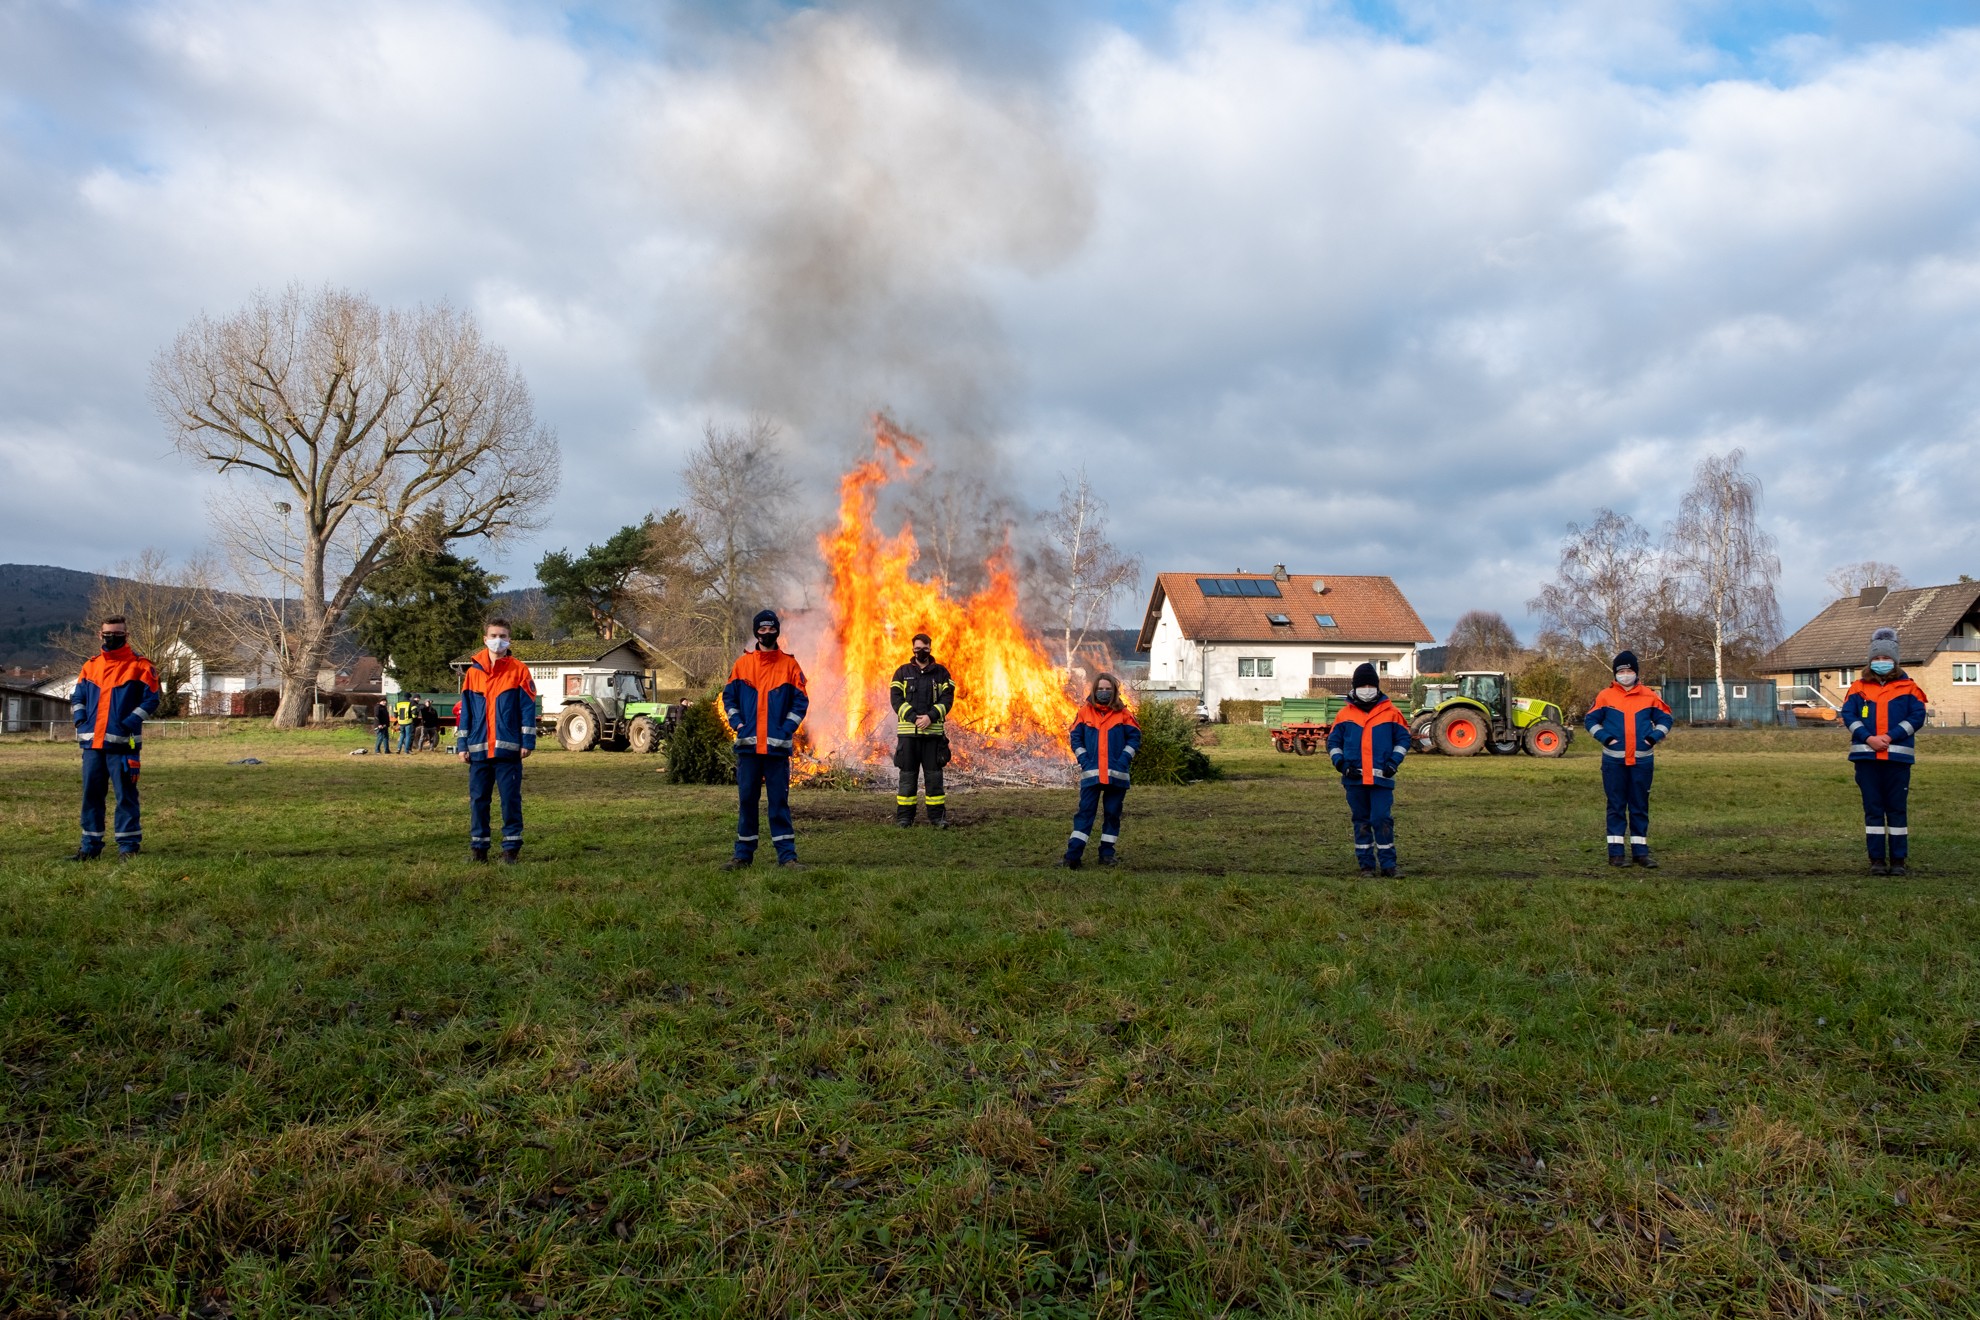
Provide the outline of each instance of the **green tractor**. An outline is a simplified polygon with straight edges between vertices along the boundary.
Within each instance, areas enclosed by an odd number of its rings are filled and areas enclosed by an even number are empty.
[[[599,669],[578,674],[578,692],[565,694],[555,717],[558,742],[567,751],[580,752],[599,748],[648,754],[659,751],[673,718],[670,708],[650,699],[643,674],[632,671]]]
[[[1514,697],[1509,674],[1492,671],[1469,671],[1456,674],[1456,682],[1426,685],[1423,699],[1409,723],[1417,749],[1455,756],[1471,756],[1482,750],[1498,756],[1523,751],[1543,759],[1564,756],[1572,737],[1558,705],[1536,699]]]

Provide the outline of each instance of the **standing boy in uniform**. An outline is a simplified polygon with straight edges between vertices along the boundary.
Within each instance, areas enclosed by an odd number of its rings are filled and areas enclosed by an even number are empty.
[[[456,754],[468,764],[471,819],[470,842],[472,862],[487,863],[491,831],[490,794],[499,794],[503,821],[501,862],[517,864],[523,837],[521,761],[531,755],[535,746],[538,700],[528,668],[509,654],[511,632],[508,620],[497,618],[485,626],[485,648],[474,656],[463,675],[457,714]],[[408,728],[417,718],[416,708],[408,712]]]
[[[142,725],[157,710],[161,687],[151,661],[129,650],[125,616],[109,616],[100,625],[100,653],[84,663],[71,699],[76,736],[82,756],[81,842],[71,861],[89,861],[101,856],[104,846],[106,792],[115,784],[115,833],[120,863],[140,854],[142,833],[138,787]]]
[[[1899,639],[1894,629],[1878,628],[1871,635],[1867,671],[1850,686],[1842,707],[1842,718],[1851,735],[1849,755],[1863,802],[1870,870],[1873,875],[1907,875],[1909,778],[1915,757],[1915,734],[1926,722],[1928,696],[1899,666]]]
[[[735,870],[752,865],[759,838],[759,800],[767,794],[770,826],[779,867],[799,868],[789,801],[790,763],[796,735],[809,707],[805,676],[795,659],[779,649],[780,622],[774,611],[764,609],[751,621],[757,648],[740,656],[722,693],[722,705],[736,741],[739,806],[736,848],[724,870]]]
[[[932,641],[928,634],[918,633],[912,639],[912,660],[898,668],[891,682],[891,696],[898,718],[895,763],[899,771],[896,824],[903,829],[914,826],[918,777],[924,782],[929,824],[938,830],[947,828],[943,769],[950,757],[944,722],[954,700],[954,684],[946,668],[932,659]]]
[[[1584,718],[1585,727],[1603,747],[1602,777],[1607,803],[1607,841],[1609,865],[1619,867],[1631,864],[1654,870],[1658,865],[1648,848],[1649,804],[1656,746],[1668,736],[1673,721],[1670,709],[1656,692],[1640,684],[1637,657],[1626,649],[1612,660],[1613,684],[1601,692]]]
[[[1068,846],[1059,864],[1070,869],[1080,869],[1097,809],[1103,818],[1098,860],[1102,866],[1114,866],[1124,801],[1130,785],[1130,766],[1140,746],[1139,724],[1120,698],[1118,679],[1103,672],[1096,679],[1087,702],[1078,711],[1068,739],[1081,771],[1080,794]]]
[[[1364,661],[1353,673],[1349,700],[1335,720],[1328,734],[1328,752],[1341,779],[1351,813],[1356,861],[1362,875],[1379,874],[1386,878],[1399,878],[1392,811],[1395,781],[1411,742],[1408,724],[1380,689],[1376,666]]]

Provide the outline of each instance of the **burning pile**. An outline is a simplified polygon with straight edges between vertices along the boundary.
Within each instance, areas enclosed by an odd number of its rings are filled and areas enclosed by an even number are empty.
[[[812,712],[806,726],[813,754],[838,763],[879,767],[892,755],[897,721],[888,694],[893,672],[907,658],[910,637],[924,631],[958,687],[957,704],[948,725],[956,770],[976,779],[1007,782],[1065,782],[1072,766],[1063,741],[1076,709],[1064,674],[1020,621],[1017,588],[1008,544],[990,559],[988,585],[963,600],[952,599],[942,579],[919,581],[910,576],[919,554],[911,524],[890,538],[878,533],[873,519],[879,490],[914,467],[923,449],[921,441],[884,418],[875,418],[875,452],[841,478],[838,525],[819,540],[829,580],[833,634],[812,685]]]

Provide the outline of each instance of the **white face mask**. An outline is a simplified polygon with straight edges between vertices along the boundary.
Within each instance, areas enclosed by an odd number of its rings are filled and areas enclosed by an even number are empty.
[[[1615,680],[1618,685],[1627,688],[1633,687],[1638,681],[1637,674],[1630,670],[1618,670],[1615,675]]]
[[[1380,689],[1376,687],[1359,687],[1353,690],[1356,699],[1365,702],[1375,701],[1380,695]]]
[[[506,653],[510,645],[510,638],[506,636],[491,636],[486,639],[486,647],[492,654],[499,655]]]

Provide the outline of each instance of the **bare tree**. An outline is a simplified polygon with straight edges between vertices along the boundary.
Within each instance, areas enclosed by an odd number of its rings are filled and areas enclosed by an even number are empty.
[[[948,584],[953,595],[966,595],[980,589],[988,580],[988,562],[1005,542],[1015,516],[1009,499],[991,493],[988,483],[979,475],[935,468],[916,485],[913,522],[918,534],[921,566]]]
[[[1681,500],[1679,516],[1666,533],[1666,552],[1684,604],[1709,626],[1720,721],[1726,720],[1725,656],[1729,645],[1766,647],[1778,638],[1781,622],[1776,590],[1781,568],[1773,537],[1760,529],[1756,520],[1762,491],[1759,479],[1743,470],[1743,450],[1735,449],[1727,454],[1707,457],[1696,466],[1693,484]]]
[[[1063,664],[1071,670],[1076,651],[1092,628],[1105,625],[1114,599],[1138,580],[1141,569],[1139,560],[1118,551],[1108,539],[1106,508],[1082,468],[1075,479],[1064,479],[1057,511],[1045,517],[1046,539],[1038,555],[1052,618],[1061,632]]]
[[[705,425],[703,440],[690,457],[681,477],[688,496],[687,530],[694,547],[697,575],[704,585],[715,638],[725,653],[734,654],[751,615],[770,604],[793,556],[800,532],[789,512],[795,488],[777,444],[777,425],[759,416],[740,427],[720,427],[711,421]]]
[[[1603,507],[1588,525],[1569,523],[1555,579],[1526,604],[1529,612],[1539,615],[1552,631],[1574,638],[1579,644],[1612,655],[1634,644],[1652,608],[1658,574],[1657,554],[1647,530],[1628,516]]]
[[[1855,596],[1865,589],[1881,587],[1890,590],[1906,589],[1911,585],[1897,566],[1883,561],[1867,560],[1838,567],[1827,575],[1826,582],[1832,593],[1832,600]]]
[[[1501,613],[1473,609],[1459,617],[1446,640],[1448,671],[1472,669],[1509,670],[1524,651],[1516,635]]]
[[[62,650],[81,661],[99,652],[97,621],[118,614],[125,617],[132,650],[151,659],[160,681],[164,713],[178,714],[184,690],[190,684],[193,655],[208,653],[216,646],[209,625],[209,606],[215,570],[205,556],[196,556],[176,566],[162,550],[146,547],[136,558],[120,563],[98,579],[90,598],[88,627],[67,630],[53,640]]]
[[[485,342],[471,316],[447,307],[383,310],[361,295],[327,288],[311,294],[293,286],[278,296],[261,294],[228,319],[197,318],[152,364],[152,395],[180,453],[238,481],[213,507],[218,536],[248,591],[270,601],[237,617],[238,628],[268,645],[282,675],[277,727],[298,728],[306,717],[311,684],[358,593],[396,539],[430,525],[436,548],[467,538],[498,539],[531,526],[558,481],[558,448],[554,435],[537,423],[528,387],[500,349]]]

